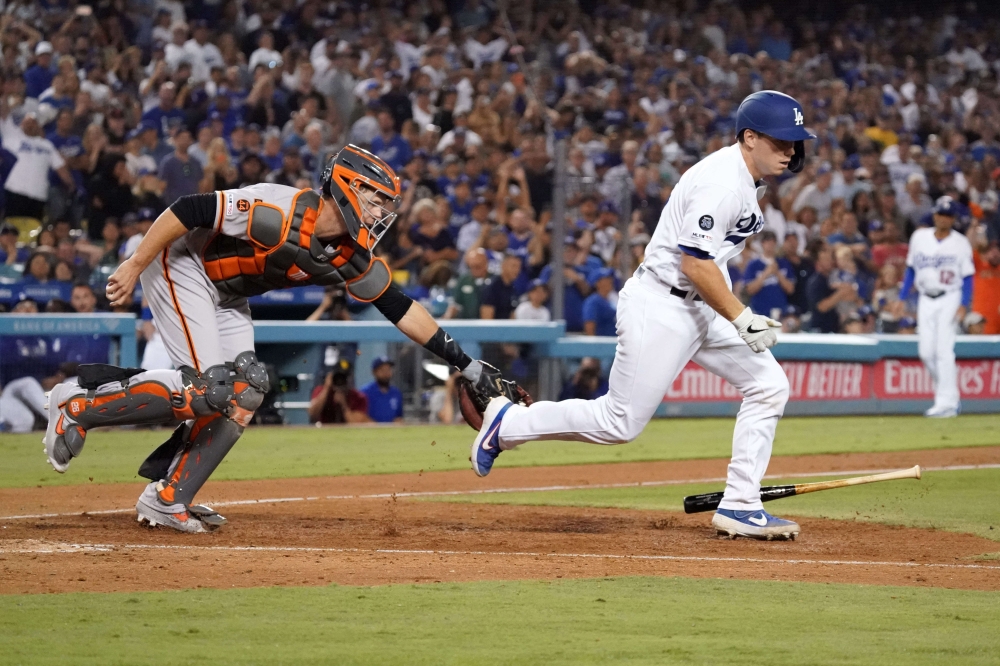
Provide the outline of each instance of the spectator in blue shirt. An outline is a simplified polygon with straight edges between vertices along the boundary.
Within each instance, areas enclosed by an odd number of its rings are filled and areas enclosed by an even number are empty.
[[[184,122],[185,116],[183,111],[175,107],[176,88],[174,83],[169,80],[160,85],[158,92],[159,104],[142,114],[142,123],[147,123],[157,130],[157,136],[161,138],[169,134],[171,118]]]
[[[52,58],[53,48],[51,43],[47,41],[39,41],[35,48],[35,63],[25,71],[23,76],[25,83],[25,98],[37,98],[51,86],[55,73],[52,67]]]
[[[795,290],[795,268],[786,258],[777,256],[777,240],[774,231],[766,230],[761,232],[760,241],[763,256],[751,260],[746,267],[744,278],[744,288],[751,298],[750,305],[754,313],[764,315],[778,320],[788,305],[788,298]]]
[[[380,423],[403,422],[403,394],[398,388],[391,385],[394,364],[388,357],[380,356],[373,360],[371,369],[375,380],[361,388],[361,392],[367,397],[368,407],[368,416],[375,422]]]
[[[413,154],[410,144],[400,135],[396,132],[392,115],[388,110],[382,109],[378,114],[380,133],[371,143],[372,152],[381,158],[396,171],[401,171],[410,160]]]
[[[584,299],[591,293],[591,288],[587,280],[589,269],[593,267],[588,264],[588,259],[599,261],[595,258],[584,256],[577,246],[577,240],[574,236],[570,235],[565,238],[564,261],[564,310],[563,317],[566,323],[566,331],[571,332],[583,332],[583,307]],[[552,263],[544,267],[539,275],[539,279],[549,285],[552,275]]]
[[[606,267],[602,267],[591,272],[588,278],[588,282],[594,291],[584,300],[582,309],[583,331],[586,335],[609,336],[616,336],[616,307],[608,300],[615,288],[615,277],[613,269]]]
[[[18,247],[19,230],[11,224],[0,224],[0,264],[12,264],[25,262],[30,254],[30,249],[26,247]]]

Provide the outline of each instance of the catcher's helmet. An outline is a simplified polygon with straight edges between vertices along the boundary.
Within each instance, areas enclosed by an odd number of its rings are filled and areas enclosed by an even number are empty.
[[[330,197],[339,208],[350,235],[359,245],[370,251],[387,231],[397,216],[396,210],[401,202],[401,189],[399,180],[391,167],[377,156],[352,144],[346,146],[330,159],[322,175],[320,188],[323,196]]]
[[[794,142],[794,153],[787,168],[794,173],[801,171],[805,162],[804,141],[817,138],[814,134],[805,129],[801,104],[792,97],[776,91],[766,90],[748,95],[739,106],[736,116],[736,134],[737,140],[744,129],[750,129],[774,138]]]

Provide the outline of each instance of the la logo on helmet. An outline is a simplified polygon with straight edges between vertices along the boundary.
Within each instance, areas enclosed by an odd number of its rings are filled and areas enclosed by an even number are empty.
[[[804,122],[804,118],[802,114],[796,106],[793,110],[794,110],[794,118],[796,126],[801,126]]]

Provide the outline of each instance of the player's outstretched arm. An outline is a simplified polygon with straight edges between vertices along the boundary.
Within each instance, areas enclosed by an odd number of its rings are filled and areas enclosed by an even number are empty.
[[[123,304],[127,296],[133,292],[140,275],[151,262],[176,240],[189,231],[172,210],[168,208],[156,220],[145,235],[133,255],[119,266],[109,279],[106,289],[106,294],[111,305],[115,306]]]
[[[730,290],[720,269],[712,259],[702,259],[689,254],[684,254],[681,263],[681,270],[692,283],[705,302],[717,312],[733,323],[741,337],[754,352],[763,352],[778,343],[774,330],[782,325],[778,322],[762,315],[755,315],[749,307],[745,307]]]
[[[404,294],[393,284],[372,304],[408,337],[459,370],[471,387],[474,395],[475,408],[480,418],[490,398],[504,396],[512,400],[530,404],[530,397],[514,383],[504,380],[499,370],[490,365],[469,357],[455,340],[443,330],[424,308]],[[473,427],[478,428],[473,422],[476,418],[463,407],[463,414]]]

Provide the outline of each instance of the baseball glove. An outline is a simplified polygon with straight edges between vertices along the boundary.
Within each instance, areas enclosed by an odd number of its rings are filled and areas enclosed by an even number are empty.
[[[492,398],[502,396],[514,403],[529,407],[533,402],[532,397],[520,386],[516,382],[504,379],[499,370],[491,365],[483,362],[482,374],[478,382],[474,384],[464,377],[459,377],[457,381],[457,389],[460,409],[463,417],[474,430],[479,431],[483,423],[483,415],[487,406]]]

